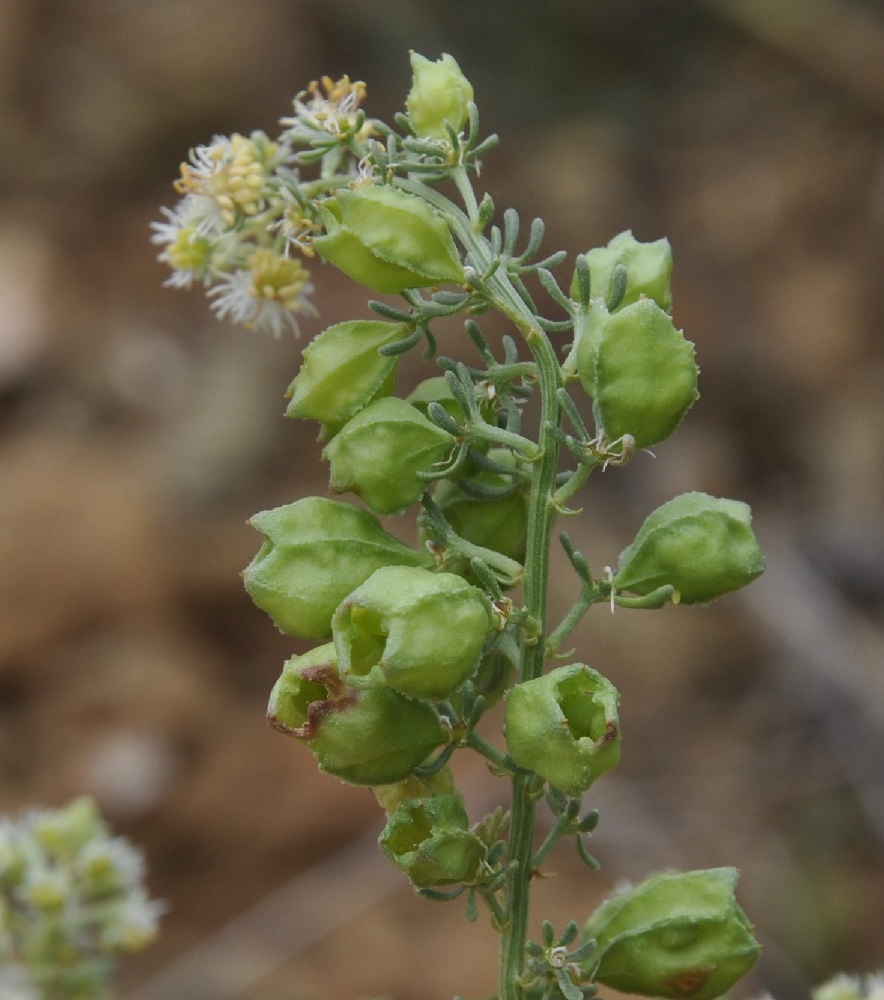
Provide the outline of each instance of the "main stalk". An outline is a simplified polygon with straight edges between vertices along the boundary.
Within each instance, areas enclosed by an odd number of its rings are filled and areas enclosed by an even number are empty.
[[[556,391],[561,384],[560,369],[550,342],[536,324],[520,316],[518,324],[538,365],[541,408],[539,438],[541,456],[534,470],[529,501],[527,549],[524,571],[524,599],[526,612],[539,626],[536,640],[522,636],[521,681],[530,680],[542,674],[545,655],[546,616],[551,532],[556,513],[552,500],[554,494],[559,444],[553,432],[560,420]],[[528,776],[521,773],[512,778],[512,806],[510,840],[510,860],[512,867],[508,887],[507,905],[508,921],[501,934],[498,986],[498,1000],[520,1000],[525,995],[520,981],[523,972],[529,915],[535,826],[536,798],[530,793]]]

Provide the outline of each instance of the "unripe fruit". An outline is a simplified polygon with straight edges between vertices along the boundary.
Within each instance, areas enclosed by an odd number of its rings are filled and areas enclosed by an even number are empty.
[[[587,324],[577,349],[577,367],[581,383],[594,402],[593,408],[598,428],[610,442],[631,434],[636,448],[645,448],[664,440],[672,434],[698,396],[697,387],[698,369],[694,360],[694,347],[674,326],[668,315],[651,299],[643,298],[610,314],[602,301],[593,301]]]
[[[491,549],[517,561],[523,560],[526,545],[528,504],[527,489],[519,489],[504,497],[484,498],[465,492],[454,480],[442,480],[435,489],[434,500],[448,522],[458,535],[475,545]],[[513,481],[506,474],[467,466],[466,477],[482,486],[497,489],[510,486]],[[487,457],[503,467],[515,468],[516,461],[511,451],[504,449],[492,449]]]
[[[456,794],[445,794],[431,797],[408,800],[401,803],[389,819],[379,838],[379,846],[397,866],[406,873],[416,888],[427,888],[473,881],[486,854],[486,847],[478,836],[468,830],[468,820],[460,796]]]
[[[340,602],[382,565],[420,566],[428,562],[427,556],[410,548],[385,531],[373,514],[351,504],[319,497],[309,497],[290,504],[254,515],[249,523],[264,535],[262,547],[243,573],[245,587],[255,604],[267,613],[282,632],[307,639],[318,640],[330,637],[332,614]]]
[[[389,816],[406,800],[425,798],[446,794],[455,794],[455,789],[453,776],[449,766],[445,765],[439,770],[427,775],[412,775],[400,781],[373,787],[373,793],[378,803]]]
[[[685,604],[705,603],[747,584],[764,572],[764,559],[751,527],[751,511],[748,505],[739,501],[715,498],[699,491],[681,495],[662,505],[645,520],[634,540],[621,554],[617,572],[613,579],[614,588],[644,596],[668,584],[676,589],[678,602]]]
[[[446,456],[453,443],[452,436],[431,422],[412,406],[396,396],[375,400],[354,416],[326,446],[322,456],[330,461],[330,490],[334,493],[353,492],[362,498],[378,514],[399,514],[418,499],[427,487],[417,472],[428,472]]]
[[[356,413],[375,398],[389,395],[395,373],[397,358],[380,355],[377,349],[407,336],[408,328],[402,324],[379,321],[359,320],[337,324],[320,333],[304,350],[302,367],[288,389],[291,400],[286,411],[286,416],[319,420],[323,425],[322,438],[330,438]]]
[[[623,308],[645,296],[655,301],[664,311],[670,312],[672,303],[671,292],[672,256],[669,241],[665,238],[645,244],[635,240],[630,229],[613,237],[606,247],[591,249],[586,255],[590,276],[591,298],[606,300],[614,270],[620,264],[627,270],[626,290],[617,308]],[[579,295],[579,284],[575,273],[571,288],[571,297],[577,301]]]
[[[410,698],[442,699],[449,695],[477,670],[482,648],[493,624],[490,606],[484,594],[457,575],[389,565],[376,572],[339,605],[332,624],[342,677],[350,684],[362,686],[390,686]]]
[[[430,286],[446,282],[463,283],[465,273],[446,221],[423,199],[394,187],[378,185],[338,191],[332,201],[326,205],[326,235],[315,238],[313,245],[319,254],[354,280],[377,292],[398,293],[408,288]]]
[[[446,121],[457,133],[468,121],[468,104],[474,97],[473,88],[452,56],[444,54],[435,63],[412,51],[411,58],[413,81],[406,103],[409,121],[416,135],[420,137],[447,139]]]
[[[358,690],[348,687],[340,677],[334,645],[329,643],[287,662],[271,693],[267,714],[268,720],[273,727],[309,745],[321,770],[354,784],[385,785],[406,779],[447,736],[430,705],[405,698],[389,688]]]
[[[557,668],[538,678],[515,685],[506,695],[505,737],[509,753],[517,765],[534,771],[562,792],[575,797],[582,795],[598,777],[610,770],[619,762],[621,738],[618,711],[619,695],[611,683],[595,670],[583,664],[577,663]]]
[[[679,1000],[712,1000],[724,993],[755,964],[761,952],[751,925],[733,895],[739,873],[731,867],[683,873],[664,872],[608,900],[589,919],[584,929],[585,938],[597,940],[596,950],[586,964],[594,970],[593,979],[621,992]]]

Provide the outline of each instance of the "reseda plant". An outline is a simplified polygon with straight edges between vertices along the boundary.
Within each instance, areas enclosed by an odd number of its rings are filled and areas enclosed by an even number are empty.
[[[0,817],[0,999],[5,1000],[100,1000],[111,996],[110,983],[119,953],[138,950],[154,939],[163,904],[148,898],[143,885],[144,863],[141,854],[123,837],[112,837],[91,800],[81,797],[60,810],[33,810],[16,819]]]
[[[582,809],[582,795],[620,759],[619,695],[608,678],[563,650],[570,633],[593,604],[643,609],[708,602],[753,580],[764,568],[746,504],[695,492],[676,497],[649,515],[614,567],[595,575],[566,532],[559,537],[576,576],[577,598],[559,623],[548,621],[547,596],[552,530],[593,471],[624,463],[672,434],[698,395],[694,349],[670,318],[672,258],[667,239],[641,244],[628,231],[578,257],[565,287],[554,275],[566,254],[541,255],[544,224],[536,218],[521,245],[519,215],[509,208],[497,226],[492,198],[475,190],[481,158],[497,137],[481,138],[472,86],[448,54],[434,62],[412,53],[413,86],[394,126],[365,116],[365,84],[326,78],[299,95],[279,137],[233,135],[192,151],[176,186],[183,197],[154,231],[176,287],[204,284],[216,315],[277,334],[313,312],[306,259],[317,255],[372,291],[402,298],[367,303],[376,316],[336,323],[313,338],[289,390],[288,417],[318,421],[333,494],[355,493],[365,506],[314,496],[254,516],[264,544],[244,573],[247,592],[284,633],[318,644],[287,662],[268,702],[269,723],[309,747],[323,772],[372,789],[388,816],[379,847],[424,896],[438,901],[465,897],[471,921],[484,903],[499,937],[498,1000],[593,997],[598,983],[641,995],[707,1000],[725,992],[758,959],[759,947],[734,895],[737,873],[731,868],[655,875],[557,932],[544,920],[539,941],[528,940],[530,884],[558,842],[571,838],[590,870],[598,866],[585,844],[599,817]],[[511,786],[511,807],[471,822],[447,764],[459,749],[480,754]],[[476,352],[470,361],[437,356],[436,320],[461,315]],[[393,394],[398,359],[420,345],[437,368],[405,398]],[[418,505],[419,545],[409,545],[386,530],[375,515],[401,515]],[[504,747],[480,735],[477,726],[488,705],[505,697]],[[514,331],[492,349],[477,319],[494,310]],[[555,820],[543,843],[535,844],[535,812],[544,799]],[[526,434],[521,416],[527,404],[537,409],[537,437]],[[544,292],[561,318],[547,318],[531,285]],[[592,400],[592,428],[581,414],[580,397]]]

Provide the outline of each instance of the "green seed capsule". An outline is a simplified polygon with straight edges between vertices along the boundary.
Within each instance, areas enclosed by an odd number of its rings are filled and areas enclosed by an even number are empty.
[[[519,562],[524,558],[527,534],[528,499],[526,490],[520,488],[508,495],[483,497],[467,492],[453,480],[442,480],[435,489],[434,500],[456,533],[473,544],[491,549]],[[512,486],[513,480],[508,475],[469,465],[465,471],[465,478],[489,491],[500,490]],[[492,449],[486,457],[501,466],[516,469],[516,460],[508,449]]]
[[[444,699],[476,672],[483,646],[493,624],[490,606],[483,593],[457,575],[390,565],[377,571],[340,604],[334,615],[332,626],[342,677],[350,684],[362,686],[390,686],[409,698]]]
[[[510,685],[515,668],[510,659],[502,653],[495,651],[482,658],[474,680],[475,693],[485,698],[486,706],[490,707],[498,702]]]
[[[455,794],[455,789],[453,776],[449,766],[445,765],[439,770],[430,775],[412,775],[405,779],[389,784],[373,787],[373,793],[378,803],[389,816],[406,800],[425,798],[446,794]]]
[[[667,585],[676,588],[678,602],[685,604],[705,603],[748,584],[764,571],[764,559],[751,527],[751,509],[740,501],[715,498],[699,491],[681,495],[662,505],[645,520],[634,540],[621,554],[618,570],[613,580],[614,589],[645,595]]]
[[[473,100],[474,94],[472,86],[463,74],[454,58],[444,53],[439,60],[433,62],[412,51],[411,62],[413,77],[412,87],[406,100],[409,122],[417,136],[447,139],[446,121],[457,133],[468,121],[468,103]]]
[[[506,695],[505,737],[510,755],[519,766],[533,770],[562,792],[575,797],[582,795],[596,779],[617,765],[620,757],[619,695],[611,683],[595,670],[583,664],[577,663],[557,668],[538,678],[515,685]]]
[[[362,320],[341,323],[324,330],[304,349],[302,367],[289,388],[291,401],[286,411],[286,416],[319,420],[323,425],[323,439],[330,438],[353,416],[373,399],[390,394],[398,358],[381,356],[377,349],[406,337],[408,330],[403,324]]]
[[[408,288],[429,286],[449,282],[463,284],[464,271],[447,223],[432,207],[419,197],[389,186],[363,186],[355,189],[338,191],[326,212],[326,235],[315,238],[313,245],[319,254],[354,280],[377,292],[398,293]]]
[[[330,488],[332,493],[355,492],[376,512],[382,514],[400,513],[419,499],[427,486],[417,473],[431,471],[436,463],[444,459],[453,444],[452,437],[403,400],[395,397],[374,400],[353,417],[328,444],[322,455],[330,461]]]
[[[585,938],[597,940],[597,948],[586,964],[595,970],[593,979],[618,991],[673,1000],[712,1000],[724,993],[755,964],[761,951],[749,922],[733,895],[739,874],[731,867],[683,873],[663,872],[605,902],[589,919],[584,929]]]
[[[403,801],[390,817],[379,839],[380,848],[406,874],[418,889],[473,881],[486,854],[486,847],[476,835],[468,830],[468,819],[459,794],[448,794]]]
[[[465,415],[461,406],[451,391],[447,381],[443,376],[435,376],[420,382],[407,398],[407,402],[426,416],[429,402],[438,402],[450,417],[459,424],[463,424],[465,420]]]
[[[332,613],[341,601],[382,565],[421,566],[428,562],[427,556],[410,548],[384,530],[376,517],[354,505],[318,497],[309,497],[291,504],[256,514],[249,523],[265,536],[261,549],[243,573],[245,587],[255,604],[267,613],[282,632],[307,639],[318,640],[330,637]]]
[[[354,784],[367,785],[385,785],[405,779],[447,738],[436,714],[429,705],[408,699],[387,688],[357,691],[347,686],[340,677],[334,645],[329,643],[289,660],[271,692],[267,716],[273,727],[309,745],[322,771]]]
[[[608,295],[614,270],[619,264],[627,269],[626,291],[617,308],[622,308],[644,297],[654,300],[664,311],[669,312],[672,305],[671,292],[672,256],[669,241],[665,238],[649,243],[642,243],[634,239],[631,231],[627,230],[614,237],[606,247],[592,249],[586,255],[590,276],[590,289],[593,298],[605,300]],[[579,283],[575,273],[570,292],[573,299],[579,299]]]
[[[636,447],[645,448],[664,440],[672,434],[698,396],[697,387],[698,369],[695,362],[693,346],[673,324],[668,315],[652,299],[644,298],[610,314],[601,301],[593,301],[586,329],[577,348],[577,367],[583,389],[594,399],[594,413],[600,429],[610,442],[631,434]]]

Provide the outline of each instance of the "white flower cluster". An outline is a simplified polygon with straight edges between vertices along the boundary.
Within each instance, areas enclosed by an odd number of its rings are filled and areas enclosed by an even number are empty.
[[[298,315],[316,313],[308,298],[313,290],[309,271],[295,253],[312,258],[312,237],[322,229],[321,199],[358,178],[358,164],[364,157],[373,127],[359,107],[365,95],[365,84],[345,77],[335,81],[325,77],[294,98],[294,116],[281,119],[283,130],[274,142],[263,133],[215,137],[210,144],[192,149],[175,186],[181,197],[174,209],[162,208],[164,220],[152,223],[154,242],[162,247],[158,257],[173,270],[166,284],[180,288],[204,285],[216,316],[279,336],[286,329],[298,334]],[[303,180],[301,168],[319,165],[319,178]]]
[[[123,838],[111,836],[91,800],[81,797],[60,810],[33,810],[16,819],[0,818],[0,1000],[44,1000],[49,997],[87,996],[101,999],[105,993],[116,953],[140,949],[154,938],[164,905],[148,898],[143,884],[144,866],[142,855]]]
[[[884,973],[878,973],[870,974],[864,977],[840,973],[817,987],[812,992],[812,1000],[884,1000]]]

